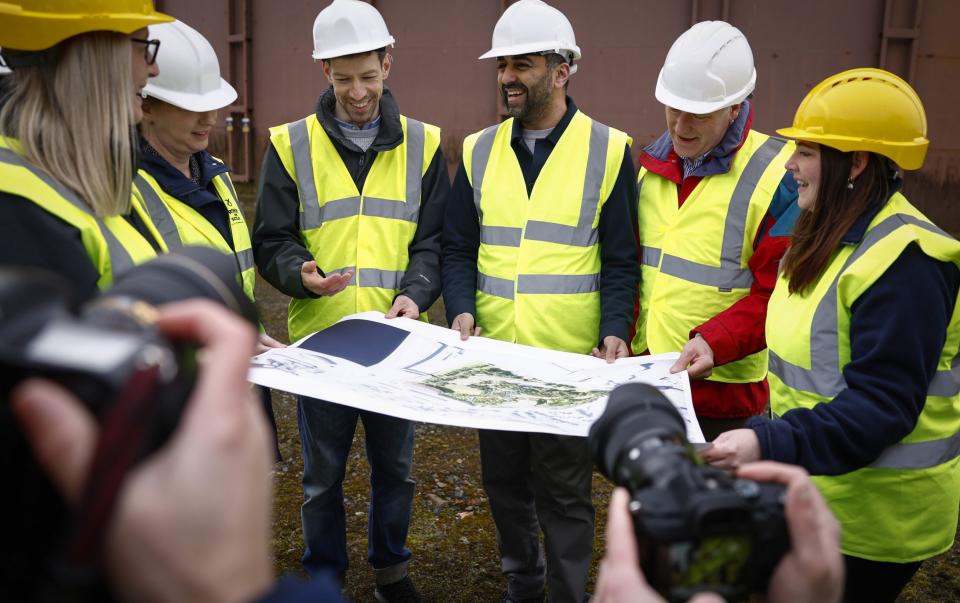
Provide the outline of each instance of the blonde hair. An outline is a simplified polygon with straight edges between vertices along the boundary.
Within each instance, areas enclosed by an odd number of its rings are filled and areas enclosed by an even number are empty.
[[[136,145],[132,140],[134,120],[130,97],[134,92],[131,70],[131,49],[127,36],[110,32],[93,32],[69,38],[52,51],[56,58],[49,64],[18,68],[10,76],[6,101],[0,111],[0,133],[17,140],[27,160],[79,195],[98,217],[129,213]]]

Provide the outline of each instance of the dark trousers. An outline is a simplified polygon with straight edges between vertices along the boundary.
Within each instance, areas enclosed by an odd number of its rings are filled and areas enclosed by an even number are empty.
[[[846,577],[844,599],[845,603],[894,603],[902,590],[910,581],[919,568],[922,562],[902,563],[893,563],[873,561],[847,555],[843,555],[846,569]]]
[[[298,395],[298,421],[304,458],[304,500],[301,513],[305,545],[303,564],[308,574],[331,574],[343,578],[347,569],[346,529],[342,485],[349,453],[358,419],[363,420],[367,458],[371,467],[371,487],[368,520],[368,560],[373,568],[378,585],[403,579],[411,553],[405,546],[411,513],[415,484],[410,477],[414,444],[414,427],[411,421]]]
[[[544,583],[552,603],[580,603],[584,600],[594,537],[594,510],[591,500],[592,463],[586,438],[517,432],[479,430],[482,478],[495,524],[503,572],[507,578],[508,591],[512,599],[534,598],[544,592]],[[540,530],[544,534],[544,547],[540,545]]]

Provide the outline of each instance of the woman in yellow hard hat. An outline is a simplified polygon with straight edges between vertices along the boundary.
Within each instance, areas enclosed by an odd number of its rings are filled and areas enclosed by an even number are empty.
[[[924,560],[948,550],[954,542],[960,498],[960,387],[957,376],[960,345],[960,244],[911,205],[900,191],[899,169],[920,169],[928,147],[925,112],[916,92],[899,77],[879,69],[856,69],[832,76],[811,90],[798,109],[792,126],[777,132],[797,141],[797,150],[786,164],[799,186],[800,217],[769,305],[766,332],[769,355],[772,421],[755,417],[746,428],[721,434],[702,457],[723,468],[762,458],[801,465],[811,473],[843,527],[842,545],[847,571],[845,601],[894,601]]]
[[[157,71],[155,64],[159,43],[147,39],[147,25],[173,20],[154,10],[152,0],[79,0],[59,3],[37,0],[0,2],[0,45],[4,63],[14,71],[5,78],[0,120],[0,216],[6,229],[0,240],[0,264],[45,269],[62,277],[77,299],[84,299],[112,282],[114,275],[152,256],[163,247],[158,234],[144,213],[131,212],[131,187],[136,159],[135,124],[142,118],[140,91]]]

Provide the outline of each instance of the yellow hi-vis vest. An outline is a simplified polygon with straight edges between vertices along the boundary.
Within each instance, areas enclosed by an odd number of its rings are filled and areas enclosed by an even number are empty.
[[[105,290],[112,284],[114,277],[134,266],[156,256],[154,248],[122,215],[98,217],[89,206],[72,191],[26,160],[18,151],[19,145],[14,139],[0,137],[0,191],[20,196],[31,201],[46,211],[80,231],[81,241],[92,263],[99,273],[98,287]],[[152,226],[147,218],[148,229]]]
[[[639,202],[639,235],[642,257],[640,308],[632,350],[635,355],[647,350],[654,354],[680,351],[688,340],[690,331],[727,309],[750,292],[752,277],[748,264],[754,252],[753,241],[785,172],[784,165],[794,145],[752,130],[735,156],[728,172],[703,178],[679,208],[677,184],[641,168],[638,178]],[[761,382],[767,371],[765,350],[715,368],[708,380],[730,383]]]
[[[923,409],[911,434],[886,449],[870,466],[839,476],[813,478],[843,527],[842,550],[845,554],[877,561],[903,563],[925,559],[950,549],[956,535],[960,492],[960,384],[960,303],[953,312],[935,375],[930,384]],[[794,408],[809,408],[829,402],[847,387],[841,370],[851,360],[850,323],[853,304],[886,271],[908,245],[915,242],[930,257],[960,265],[960,243],[938,228],[897,192],[872,221],[859,245],[842,245],[814,286],[802,294],[788,294],[788,281],[781,276],[769,301],[766,335],[770,358],[771,409],[779,416]]]
[[[185,245],[193,245],[213,247],[236,258],[244,292],[254,302],[255,268],[250,235],[239,206],[239,200],[228,173],[218,174],[213,180],[215,191],[227,210],[233,243],[232,247],[212,224],[192,207],[164,191],[153,176],[141,169],[135,178],[133,191],[136,204],[145,209],[156,226],[168,250],[176,249]]]
[[[617,179],[626,145],[632,141],[626,134],[595,121],[578,111],[572,118],[543,167],[528,198],[524,177],[511,144],[513,118],[469,136],[464,142],[463,165],[474,192],[474,199],[482,233],[477,262],[476,323],[483,328],[483,335],[500,340],[577,353],[588,353],[598,344],[600,315],[600,277],[601,265],[598,229],[600,213]]]
[[[284,167],[298,186],[301,239],[327,275],[352,270],[354,275],[346,289],[335,295],[309,299],[291,299],[288,311],[288,334],[291,342],[327,327],[348,314],[373,310],[386,312],[392,305],[409,262],[408,249],[416,232],[420,210],[422,179],[440,145],[440,128],[400,116],[404,139],[395,149],[378,152],[360,192],[332,142],[314,114],[302,120],[270,129],[271,140]]]

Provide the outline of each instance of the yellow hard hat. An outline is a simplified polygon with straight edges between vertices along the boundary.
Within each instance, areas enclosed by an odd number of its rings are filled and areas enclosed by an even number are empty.
[[[892,73],[877,68],[860,68],[843,72],[827,78],[809,92],[798,108],[791,127],[777,130],[778,134],[788,138],[821,144],[846,152],[855,151],[869,151],[887,157],[904,169],[919,169],[922,165],[929,145],[925,112],[919,96],[909,84]]]
[[[70,37],[92,31],[112,31],[122,33],[129,33],[150,25],[173,21],[172,17],[156,11],[152,0],[72,0],[68,2],[61,0],[0,0],[0,47],[24,51],[36,51],[49,48]]]

